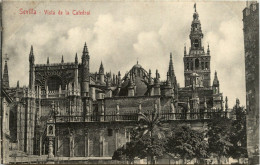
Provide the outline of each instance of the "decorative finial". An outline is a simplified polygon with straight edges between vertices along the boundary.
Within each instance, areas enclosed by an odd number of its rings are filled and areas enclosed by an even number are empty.
[[[88,55],[88,50],[86,42],[85,42],[83,50],[83,53],[87,53]]]
[[[34,54],[33,53],[33,46],[31,45],[30,55]]]
[[[197,12],[196,9],[196,2],[194,5],[195,12]]]
[[[209,44],[208,42],[208,46],[207,53],[209,54],[210,53]]]
[[[49,56],[47,59],[47,64],[49,64]]]
[[[228,99],[226,95],[225,102],[225,108],[227,111],[228,107]]]
[[[6,53],[4,59],[6,63],[9,59],[8,54]]]
[[[184,43],[184,55],[186,55],[186,43]]]
[[[61,64],[62,63],[64,63],[64,59],[62,54]]]
[[[75,63],[78,63],[78,59],[77,54],[76,52],[75,59]]]
[[[17,82],[17,88],[21,87],[19,85],[19,79]]]

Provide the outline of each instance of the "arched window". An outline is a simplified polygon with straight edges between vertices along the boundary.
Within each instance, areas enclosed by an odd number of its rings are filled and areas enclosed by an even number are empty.
[[[186,63],[186,70],[189,70],[189,63]]]
[[[62,83],[61,79],[57,76],[52,76],[48,78],[47,82],[48,90],[50,91],[59,90],[59,86],[63,84]]]
[[[195,69],[198,70],[199,68],[199,59],[195,59]]]
[[[205,62],[205,69],[208,70],[208,62]]]
[[[197,49],[199,46],[199,40],[197,39],[195,39],[194,44],[194,45]]]
[[[190,65],[190,69],[193,70],[193,63],[191,61]]]

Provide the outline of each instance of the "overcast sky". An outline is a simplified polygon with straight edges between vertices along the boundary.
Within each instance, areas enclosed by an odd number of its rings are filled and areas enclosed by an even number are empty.
[[[138,60],[145,70],[151,69],[154,76],[156,68],[158,69],[162,79],[166,79],[166,74],[168,67],[170,51],[173,53],[173,60],[175,72],[180,86],[184,86],[184,75],[183,56],[184,44],[190,47],[189,35],[194,9],[194,2],[176,2],[79,2],[75,3],[69,2],[3,2],[3,24],[4,28],[3,39],[3,54],[7,53],[9,56],[9,77],[11,86],[16,86],[17,80],[20,80],[20,85],[28,85],[29,73],[29,63],[28,59],[30,50],[30,44],[34,46],[35,63],[46,63],[48,57],[50,57],[50,63],[59,63],[63,54],[65,62],[74,62],[76,51],[80,57],[86,40],[90,54],[90,72],[97,72],[102,59],[106,71],[111,71],[116,73],[120,70],[122,75],[131,68]],[[213,81],[215,69],[217,71],[220,84],[220,89],[224,96],[228,96],[230,108],[235,104],[235,99],[239,98],[242,105],[245,105],[245,87],[244,54],[243,32],[242,11],[246,6],[245,2],[200,2],[196,4],[204,35],[203,41],[205,48],[209,42],[211,53],[211,81]],[[37,15],[23,15],[19,14],[21,8],[26,10],[34,8],[37,12]],[[80,16],[71,14],[72,10],[81,10],[90,11],[90,15],[86,15]],[[55,15],[44,15],[44,10],[55,10]],[[58,15],[58,10],[65,11],[69,11],[71,15]]]

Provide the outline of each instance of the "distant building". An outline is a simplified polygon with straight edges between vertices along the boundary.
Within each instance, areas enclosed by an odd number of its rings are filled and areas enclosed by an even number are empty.
[[[10,111],[10,106],[12,102],[12,100],[9,96],[4,89],[5,88],[2,88],[1,95],[1,125],[0,123],[1,127],[0,135],[1,139],[0,150],[0,156],[1,164],[5,164],[9,163],[9,153],[10,131],[9,127]]]
[[[257,164],[259,163],[259,156],[258,156],[253,159],[254,155],[259,155],[259,116],[259,3],[253,2],[247,2],[247,7],[243,11],[244,35],[245,60],[246,95],[247,122],[247,146],[248,150],[249,162],[252,161]]]
[[[147,71],[137,62],[125,75],[121,75],[120,71],[116,74],[112,74],[111,72],[105,73],[105,68],[102,61],[98,72],[90,72],[90,54],[86,44],[84,46],[81,61],[75,54],[75,61],[70,63],[65,63],[62,56],[60,63],[52,64],[48,58],[46,64],[35,64],[35,55],[32,46],[29,55],[29,87],[20,87],[18,82],[17,87],[7,89],[15,101],[12,110],[15,114],[15,122],[13,128],[12,138],[16,138],[18,149],[25,152],[29,155],[48,155],[48,161],[65,162],[73,159],[79,162],[90,161],[95,162],[106,161],[110,161],[115,150],[130,140],[130,132],[137,123],[141,112],[147,115],[152,111],[156,111],[161,113],[169,123],[177,121],[181,121],[186,123],[197,129],[204,129],[208,120],[212,119],[212,114],[216,112],[221,112],[224,116],[227,111],[227,98],[225,109],[222,93],[220,93],[220,84],[216,72],[211,86],[210,52],[209,45],[205,51],[202,43],[203,35],[199,18],[199,15],[195,9],[190,33],[191,47],[187,53],[184,49],[185,87],[179,87],[175,73],[172,59],[172,55],[170,55],[169,67],[166,81],[162,81],[158,70],[156,70],[156,74],[153,78],[151,70]],[[8,76],[4,76],[5,87],[8,87]]]

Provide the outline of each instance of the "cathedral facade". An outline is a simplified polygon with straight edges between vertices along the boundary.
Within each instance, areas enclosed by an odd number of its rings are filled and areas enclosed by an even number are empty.
[[[167,80],[161,80],[158,70],[153,78],[151,70],[146,70],[137,62],[125,75],[121,75],[120,71],[115,74],[105,72],[105,66],[102,62],[98,71],[94,72],[90,70],[91,54],[85,42],[81,56],[75,55],[75,62],[66,63],[62,58],[60,63],[50,63],[48,58],[46,64],[35,64],[35,56],[32,46],[29,55],[29,87],[20,87],[18,82],[16,88],[9,88],[7,62],[4,70],[3,85],[14,100],[11,111],[11,136],[18,150],[30,155],[48,155],[48,159],[52,160],[68,160],[72,158],[80,157],[86,159],[97,158],[111,158],[115,150],[131,140],[130,131],[137,125],[140,118],[140,113],[148,115],[156,111],[165,117],[165,121],[171,123],[178,121],[186,123],[197,129],[201,129],[205,127],[208,120],[212,119],[212,113],[219,112],[226,116],[228,108],[228,102],[227,97],[224,101],[220,88],[220,84],[217,76],[217,72],[214,73],[214,80],[211,82],[211,53],[208,45],[205,50],[202,40],[203,36],[199,15],[195,9],[191,26],[190,36],[191,46],[187,52],[185,45],[183,58],[184,66],[185,87],[180,87],[176,78],[171,54],[170,53],[169,68],[167,74]]]

